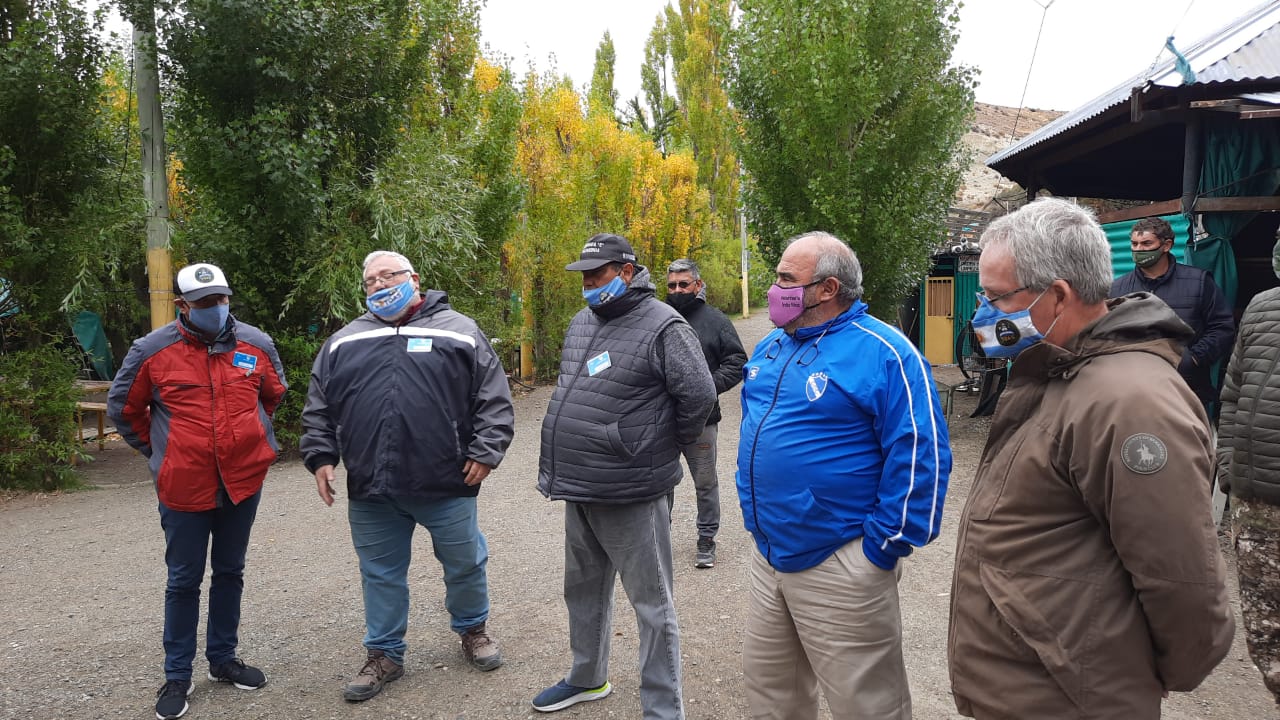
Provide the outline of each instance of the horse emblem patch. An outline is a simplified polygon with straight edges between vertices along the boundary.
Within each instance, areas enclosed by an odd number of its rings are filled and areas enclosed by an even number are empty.
[[[1165,444],[1159,439],[1153,435],[1145,433],[1139,433],[1130,436],[1124,442],[1121,449],[1121,459],[1125,466],[1132,472],[1145,475],[1156,473],[1165,467],[1168,459],[1168,453]]]
[[[828,384],[828,376],[822,372],[815,372],[809,376],[806,382],[806,395],[811,403],[816,401],[824,394]]]

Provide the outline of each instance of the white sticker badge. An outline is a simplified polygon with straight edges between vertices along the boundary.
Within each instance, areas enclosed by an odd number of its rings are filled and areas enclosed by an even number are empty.
[[[587,361],[588,372],[590,376],[594,376],[611,366],[611,359],[607,350]]]
[[[408,339],[407,351],[412,353],[417,352],[430,352],[432,348],[432,338],[413,337]]]

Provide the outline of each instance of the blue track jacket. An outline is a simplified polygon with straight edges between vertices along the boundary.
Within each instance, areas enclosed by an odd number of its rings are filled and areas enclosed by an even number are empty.
[[[744,520],[762,555],[780,572],[798,572],[818,565],[846,543],[860,537],[867,558],[882,569],[894,569],[897,559],[937,538],[951,464],[948,433],[929,365],[902,332],[868,314],[866,304],[856,300],[851,308],[826,324],[797,330],[794,337],[775,329],[756,346],[744,369],[737,483]]]

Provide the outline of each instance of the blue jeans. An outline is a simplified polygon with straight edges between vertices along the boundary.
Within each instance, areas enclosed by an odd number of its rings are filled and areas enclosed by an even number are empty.
[[[569,617],[569,630],[573,664],[566,680],[572,686],[599,688],[608,678],[615,580],[619,576],[635,613],[639,636],[640,696],[644,720],[683,720],[679,634],[674,598],[668,496],[649,501],[629,504],[598,504],[566,503],[564,594]]]
[[[261,491],[236,505],[220,489],[218,507],[209,511],[189,512],[173,510],[159,502],[159,513],[166,540],[165,560],[168,568],[163,639],[165,654],[164,671],[167,680],[190,680],[196,649],[201,585],[204,577],[206,554],[212,571],[211,576],[206,641],[206,657],[212,666],[236,658],[245,560],[249,537],[261,496]]]
[[[414,530],[419,525],[425,527],[431,536],[433,553],[444,569],[445,606],[450,615],[450,628],[459,633],[485,622],[489,612],[486,565],[488,557],[487,542],[479,529],[476,497],[464,497],[425,501],[380,496],[361,500],[348,500],[348,512],[352,538],[360,565],[366,625],[365,648],[381,650],[397,664],[403,664],[409,608],[409,589],[407,579]]]

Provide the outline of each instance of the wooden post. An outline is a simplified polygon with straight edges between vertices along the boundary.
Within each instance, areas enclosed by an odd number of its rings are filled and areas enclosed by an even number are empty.
[[[137,81],[137,92],[143,183],[147,207],[146,222],[147,250],[146,255],[152,329],[158,329],[174,319],[173,279],[168,224],[168,190],[163,119],[159,97],[159,79],[156,58],[156,39],[153,4],[147,3],[131,21],[133,25],[132,38]]]

